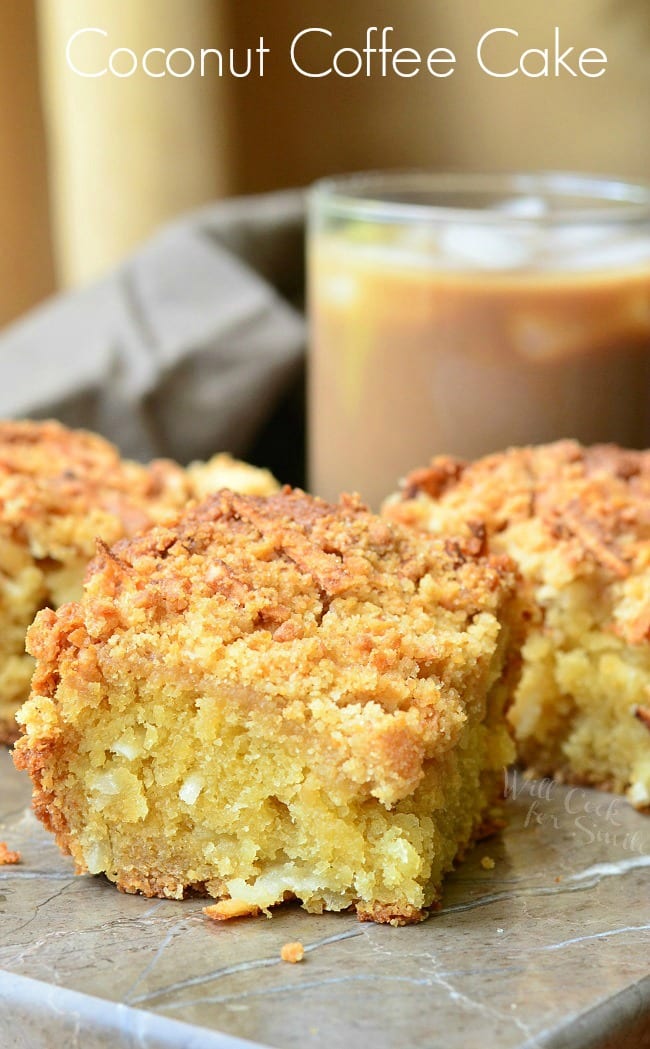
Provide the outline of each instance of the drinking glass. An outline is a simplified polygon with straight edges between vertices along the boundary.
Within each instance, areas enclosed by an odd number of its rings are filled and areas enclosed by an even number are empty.
[[[573,437],[585,443],[614,442],[631,448],[650,444],[650,185],[617,179],[571,174],[472,174],[373,173],[320,181],[309,194],[308,261],[310,329],[309,392],[309,481],[314,492],[332,500],[342,491],[357,490],[375,508],[407,472],[443,452],[470,459],[508,447]]]

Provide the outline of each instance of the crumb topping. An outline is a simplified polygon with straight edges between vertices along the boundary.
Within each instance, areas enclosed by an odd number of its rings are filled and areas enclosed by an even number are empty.
[[[122,460],[114,446],[97,435],[83,431],[73,431],[55,422],[10,421],[0,423],[0,515],[4,531],[24,536],[35,556],[61,557],[67,561],[69,547],[92,550],[95,536],[100,533],[108,542],[148,526],[167,513],[180,507],[189,497],[184,470],[170,461],[159,460],[147,466]]]
[[[515,448],[469,463],[443,456],[433,460],[429,468],[414,471],[402,482],[401,493],[387,501],[384,512],[388,517],[428,529],[471,535],[477,520],[485,522],[492,551],[509,550],[516,558],[519,543],[529,567],[550,553],[555,572],[576,577],[599,574],[604,586],[620,584],[615,593],[620,605],[612,627],[633,644],[650,638],[650,618],[645,585],[638,582],[646,579],[650,565],[650,452],[624,450],[612,445],[597,445],[587,448],[568,440],[537,447]]]
[[[218,454],[206,463],[194,463],[185,470],[171,460],[159,459],[145,465],[121,458],[117,449],[99,435],[81,430],[72,430],[54,421],[22,421],[0,421],[0,523],[9,534],[15,532],[28,539],[35,555],[54,556],[71,544],[93,552],[95,536],[99,535],[108,543],[142,530],[178,511],[190,501],[225,485],[241,490],[269,493],[278,487],[271,474],[236,461],[226,454]]]

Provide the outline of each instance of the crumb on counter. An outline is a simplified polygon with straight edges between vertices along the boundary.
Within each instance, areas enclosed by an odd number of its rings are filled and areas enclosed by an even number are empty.
[[[5,865],[19,864],[22,858],[20,852],[10,850],[5,842],[0,842],[0,866]]]
[[[220,921],[224,921],[241,917],[257,916],[260,912],[260,908],[245,901],[234,899],[224,899],[217,903],[203,908],[203,913],[213,920]]]
[[[281,957],[282,961],[294,964],[303,961],[305,952],[302,943],[298,942],[290,942],[284,944],[281,949]]]
[[[495,868],[495,863],[494,859],[489,856],[484,856],[481,860],[481,866],[486,870],[491,870]]]

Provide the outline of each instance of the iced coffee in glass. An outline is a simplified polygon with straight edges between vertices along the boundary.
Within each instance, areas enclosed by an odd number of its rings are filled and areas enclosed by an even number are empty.
[[[474,175],[378,174],[323,181],[311,193],[308,256],[310,328],[309,394],[310,488],[327,499],[355,489],[376,508],[406,472],[441,452],[472,458],[510,446],[573,437],[585,443],[612,441],[630,448],[650,446],[650,186],[624,181],[565,174],[498,176]]]

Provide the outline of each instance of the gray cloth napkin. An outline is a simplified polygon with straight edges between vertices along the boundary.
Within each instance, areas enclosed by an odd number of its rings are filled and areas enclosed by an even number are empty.
[[[93,284],[49,300],[0,334],[0,417],[54,417],[69,425],[94,429],[115,442],[126,456],[142,459],[163,455],[186,462],[224,449],[243,456],[300,370],[305,350],[305,323],[301,307],[303,283],[304,195],[299,190],[219,202],[164,228],[107,276]]]

